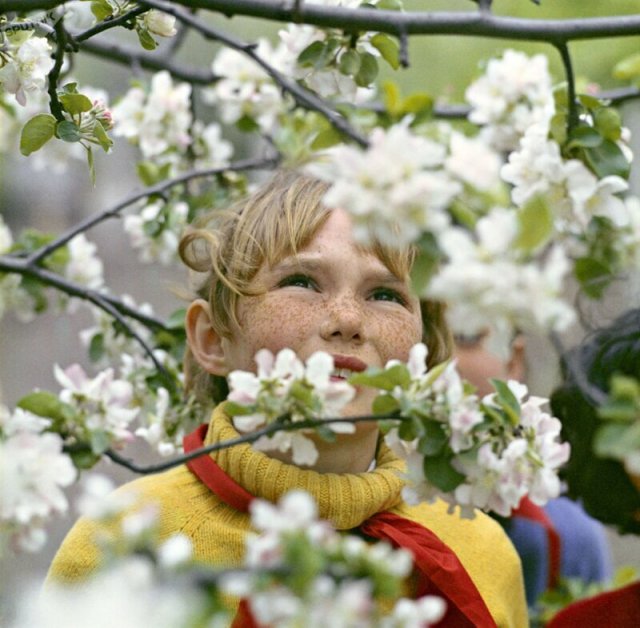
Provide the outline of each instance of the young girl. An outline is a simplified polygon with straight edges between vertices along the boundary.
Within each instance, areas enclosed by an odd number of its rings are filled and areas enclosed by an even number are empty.
[[[255,370],[254,355],[263,347],[275,353],[288,346],[304,361],[319,349],[333,355],[337,377],[386,364],[389,359],[407,360],[411,346],[423,340],[429,348],[429,363],[441,362],[448,354],[448,336],[440,306],[421,302],[411,293],[409,279],[414,252],[387,248],[380,243],[365,249],[352,240],[350,219],[343,210],[326,208],[321,203],[327,185],[294,172],[281,172],[243,203],[226,213],[216,213],[184,236],[180,249],[184,262],[200,276],[200,289],[185,315],[189,350],[186,363],[188,385],[209,401],[221,402],[226,394],[225,376],[234,369]],[[192,539],[195,558],[224,567],[242,563],[245,537],[251,527],[247,504],[255,496],[274,502],[293,488],[306,490],[317,500],[320,518],[328,519],[338,530],[353,531],[409,548],[415,555],[416,578],[412,579],[413,594],[436,593],[446,598],[449,610],[443,626],[527,626],[520,561],[499,525],[480,513],[471,521],[448,513],[445,503],[409,507],[401,498],[403,464],[382,442],[375,422],[359,423],[354,433],[341,435],[333,442],[314,439],[320,455],[312,468],[292,465],[287,454],[258,452],[247,444],[220,451],[162,474],[139,479],[118,490],[133,491],[159,504],[161,536],[182,532]],[[86,575],[98,565],[100,556],[95,544],[96,523],[81,519],[66,539],[52,565],[52,578],[69,581]],[[185,439],[185,449],[239,437],[221,403],[214,409],[210,424]],[[351,416],[369,414],[375,390],[359,389],[343,414]]]

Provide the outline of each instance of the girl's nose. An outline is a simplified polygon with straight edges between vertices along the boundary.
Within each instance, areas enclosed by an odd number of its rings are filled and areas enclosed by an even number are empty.
[[[361,306],[354,297],[343,297],[332,301],[326,305],[326,311],[320,327],[320,331],[321,337],[325,340],[340,340],[348,342],[362,342],[364,339],[364,313]]]

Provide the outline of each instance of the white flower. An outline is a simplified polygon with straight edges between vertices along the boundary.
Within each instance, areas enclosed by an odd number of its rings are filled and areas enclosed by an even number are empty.
[[[67,512],[68,502],[62,488],[71,485],[76,478],[76,470],[69,456],[62,451],[63,443],[59,434],[39,431],[45,427],[40,418],[21,410],[3,426],[8,431],[0,440],[0,529],[10,534],[19,548],[28,551],[38,551],[46,539],[44,525],[51,516]]]
[[[11,232],[9,228],[4,221],[1,214],[0,216],[0,254],[3,254],[9,251],[13,243],[13,240]]]
[[[98,430],[106,432],[114,441],[115,446],[121,445],[125,442],[132,440],[133,436],[129,430],[129,426],[138,413],[138,409],[131,407],[133,392],[131,384],[123,380],[115,379],[113,369],[107,369],[101,372],[91,380],[80,365],[74,364],[63,370],[57,365],[54,366],[54,376],[63,389],[59,395],[61,400],[76,406],[80,411],[86,428],[90,431]]]
[[[178,533],[171,536],[158,547],[157,554],[159,563],[165,568],[173,568],[186,563],[192,558],[193,552],[193,548],[191,540],[186,534]]]
[[[177,32],[175,25],[176,18],[174,16],[155,9],[151,9],[143,15],[143,22],[150,32],[163,37],[173,37]]]
[[[219,107],[222,120],[228,124],[235,123],[244,116],[254,119],[263,132],[271,132],[275,127],[278,115],[286,109],[288,103],[283,97],[280,90],[263,68],[243,53],[225,47],[217,55],[212,65],[213,74],[220,77],[213,87],[204,93],[206,101]],[[256,54],[277,69],[282,68],[277,56],[267,39],[260,38],[257,43]]]
[[[266,501],[257,499],[251,502],[250,511],[252,524],[257,530],[265,532],[304,531],[317,519],[317,505],[309,494],[301,490],[292,490],[282,497],[277,507]]]
[[[450,174],[481,191],[489,191],[500,185],[500,174],[501,160],[497,153],[493,150],[479,137],[471,138],[455,131],[451,133],[449,148],[450,153],[445,162],[445,167]]]
[[[73,0],[64,4],[64,11],[65,28],[78,31],[85,30],[93,26],[96,22],[96,18],[91,10],[91,5],[82,0]]]
[[[27,94],[45,90],[47,75],[55,63],[51,57],[52,47],[44,37],[31,36],[12,51],[12,59],[0,69],[0,82],[6,91],[15,95],[16,101],[24,107],[27,103]]]
[[[215,168],[227,165],[233,153],[233,144],[222,137],[222,133],[220,125],[214,122],[204,126],[201,121],[197,120],[193,123],[192,132],[193,140],[192,150],[196,158],[194,166],[199,169]]]
[[[79,234],[69,241],[67,245],[70,258],[65,268],[65,277],[70,280],[81,284],[93,289],[101,288],[104,284],[103,269],[103,264],[100,258],[96,256],[96,245],[85,238],[84,234]]]
[[[328,206],[342,208],[350,213],[354,224],[354,235],[360,242],[367,243],[373,238],[399,247],[415,240],[425,231],[440,232],[450,223],[446,209],[460,189],[460,184],[452,180],[442,168],[446,150],[440,144],[413,134],[406,124],[398,124],[387,130],[377,128],[372,132],[368,150],[342,145],[328,152],[327,161],[314,163],[308,168],[312,174],[333,183],[323,199]]]
[[[355,393],[354,388],[344,381],[332,381],[333,359],[329,354],[318,352],[309,357],[305,366],[292,350],[285,348],[275,356],[265,348],[256,353],[257,374],[243,371],[232,371],[228,377],[230,391],[228,401],[247,406],[254,411],[248,414],[234,416],[234,425],[240,432],[250,432],[285,415],[294,423],[310,418],[334,418],[339,416],[345,405],[351,401]],[[263,436],[254,443],[255,448],[266,451],[275,449],[284,452],[292,450],[294,464],[311,465],[316,463],[318,452],[309,436],[311,429],[289,431],[280,431],[270,436]],[[347,422],[331,422],[326,426],[336,433],[352,433],[356,427]],[[312,394],[308,405],[290,394],[294,386],[301,386]]]
[[[161,201],[155,201],[145,206],[139,213],[125,216],[123,223],[123,227],[129,238],[131,246],[139,251],[140,262],[147,263],[159,262],[164,265],[168,265],[176,261],[179,237],[187,224],[188,210],[187,203],[180,201],[168,205]]]
[[[177,579],[163,580],[154,575],[151,562],[139,555],[118,561],[90,578],[72,586],[54,583],[42,590],[34,591],[21,601],[17,619],[11,628],[29,628],[36,626],[43,628],[57,628],[61,626],[86,626],[88,616],[92,628],[109,628],[116,626],[123,628],[134,628],[150,624],[157,628],[172,628],[202,621],[205,615],[211,622],[211,626],[228,625],[228,617],[218,615],[210,616],[204,597],[193,587],[187,587]]]
[[[466,92],[466,98],[471,106],[470,121],[485,126],[483,133],[494,148],[499,151],[513,150],[517,145],[520,138],[530,126],[539,123],[547,124],[554,112],[554,105],[546,57],[542,55],[529,56],[517,51],[507,49],[501,59],[493,59],[488,62],[485,74],[469,86]]]
[[[425,596],[416,600],[410,600],[406,598],[402,598],[396,602],[390,617],[382,620],[381,628],[428,628],[428,626],[438,623],[442,618],[446,611],[446,603],[442,598],[435,596]]]
[[[164,157],[172,151],[182,153],[192,142],[189,132],[192,116],[190,105],[191,95],[191,87],[187,82],[174,85],[169,73],[164,70],[153,75],[148,95],[139,87],[132,88],[112,109],[115,136],[122,136],[139,145],[144,158],[153,158]]]

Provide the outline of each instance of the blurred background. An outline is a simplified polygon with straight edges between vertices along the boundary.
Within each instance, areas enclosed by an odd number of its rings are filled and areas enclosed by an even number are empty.
[[[34,169],[14,146],[0,146],[0,212],[14,234],[27,226],[51,233],[59,233],[84,217],[108,208],[142,186],[135,176],[136,151],[123,140],[117,140],[112,155],[96,155],[97,182],[92,188],[84,162],[73,162],[64,174]],[[25,325],[8,315],[0,321],[0,401],[9,407],[34,388],[58,390],[51,371],[54,363],[64,367],[75,362],[90,365],[77,333],[91,323],[88,313],[60,316],[51,310]],[[412,37],[409,49],[411,67],[392,77],[400,82],[404,92],[425,91],[443,102],[462,103],[465,86],[478,74],[481,62],[509,47],[547,55],[555,81],[564,80],[558,52],[548,45],[465,37]],[[185,283],[186,274],[179,269],[140,264],[130,247],[117,218],[89,231],[86,236],[98,245],[98,251],[105,263],[105,279],[113,294],[131,294],[138,303],[150,302],[162,318],[182,305],[173,289]],[[542,0],[541,7],[528,0],[496,0],[493,11],[499,15],[547,19],[638,13],[638,0],[581,0]],[[610,74],[617,61],[640,49],[640,36],[571,43],[570,47],[577,77],[606,89],[620,86]],[[45,550],[33,555],[6,556],[0,567],[0,605],[7,606],[29,578],[42,579],[54,552],[76,516],[71,512],[52,526]],[[612,288],[602,302],[583,304],[586,326],[606,325],[621,311],[640,304],[639,278],[627,277]],[[103,59],[81,55],[73,72],[81,83],[105,88],[113,95],[125,92],[133,69],[108,63]],[[548,395],[558,378],[557,357],[545,338],[529,338],[528,373],[530,388],[538,395]],[[226,19],[221,17],[210,20],[218,26],[228,28],[247,41],[276,32],[279,26],[243,18]],[[218,47],[191,34],[178,58],[186,63],[208,69]],[[615,565],[640,565],[640,538],[621,537],[610,530],[609,534]],[[476,10],[471,0],[405,1],[407,9],[430,11],[463,11]],[[640,101],[626,103],[622,109],[625,122],[635,136],[634,152],[640,155]],[[236,131],[228,128],[226,136],[237,144],[236,158],[251,154],[255,148],[250,137],[239,137]],[[119,483],[132,477],[126,471],[102,463],[100,470],[110,473]],[[564,339],[567,346],[579,341],[586,329],[577,326]],[[636,161],[632,174],[632,190],[640,194],[640,169]],[[135,47],[135,34],[122,32],[116,38]],[[198,105],[199,116],[206,120],[215,113]],[[147,455],[144,451],[129,451],[130,456]]]

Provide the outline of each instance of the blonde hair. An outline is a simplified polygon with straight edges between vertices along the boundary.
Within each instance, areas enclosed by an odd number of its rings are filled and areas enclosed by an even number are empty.
[[[225,211],[214,211],[198,219],[184,234],[179,245],[179,254],[186,265],[201,276],[194,296],[205,299],[211,307],[214,331],[222,337],[230,337],[233,323],[237,325],[236,311],[239,297],[259,294],[250,284],[263,264],[273,265],[290,255],[294,255],[308,244],[327,219],[331,210],[322,204],[322,199],[328,188],[328,184],[294,170],[280,170],[252,195]],[[428,362],[430,366],[447,358],[451,348],[451,338],[445,321],[443,304],[425,301],[421,305],[423,325],[423,339],[429,348]],[[200,401],[219,403],[227,394],[226,379],[205,373],[188,349],[185,356],[185,376],[187,389],[193,391]],[[396,249],[376,241],[370,249],[398,278],[408,277],[415,257],[415,250],[411,247]]]

